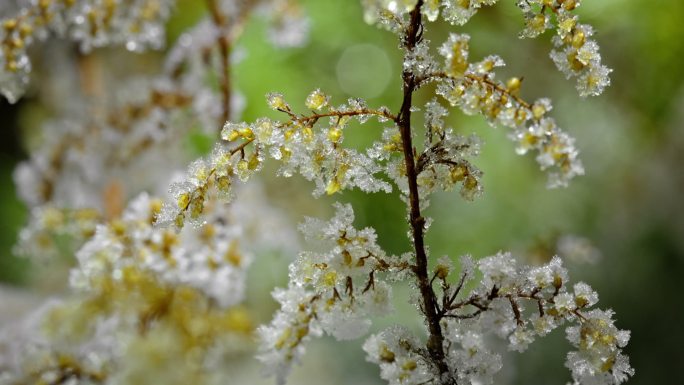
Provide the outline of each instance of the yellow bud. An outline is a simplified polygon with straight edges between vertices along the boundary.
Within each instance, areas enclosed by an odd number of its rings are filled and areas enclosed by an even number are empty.
[[[565,0],[563,4],[563,8],[564,6],[565,10],[570,11],[574,10],[578,5],[578,4],[577,0]]]
[[[577,57],[577,53],[576,52],[572,52],[567,55],[567,59],[570,64],[571,68],[575,71],[579,71],[583,69],[585,66]]]
[[[240,135],[237,131],[233,130],[235,131],[232,131],[224,138],[228,141],[235,141]]]
[[[199,199],[195,199],[192,203],[191,210],[191,217],[196,219],[200,217],[204,210],[204,202],[202,198],[197,198]]]
[[[331,195],[341,190],[342,187],[337,178],[332,178],[326,187],[325,191],[327,195]]]
[[[246,128],[242,128],[238,130],[239,135],[245,139],[250,140],[254,138],[254,134],[252,130],[248,127],[244,127]]]
[[[182,228],[184,225],[184,220],[185,218],[183,214],[178,214],[180,215],[177,215],[174,221],[174,225],[178,228]]]
[[[563,284],[562,279],[559,275],[555,275],[554,277],[553,284],[554,288],[559,289],[561,288],[562,284]]]
[[[507,90],[512,94],[516,94],[519,92],[521,85],[521,79],[517,77],[513,77],[509,79],[508,80],[506,84]]]
[[[277,93],[272,93],[268,95],[267,96],[268,106],[275,110],[279,110],[288,111],[290,110],[289,106],[285,101],[282,95]]]
[[[184,210],[189,206],[191,200],[190,195],[189,193],[183,193],[178,196],[177,201],[177,205],[179,209]]]
[[[409,371],[412,371],[416,369],[417,367],[417,363],[413,360],[408,360],[402,365],[402,369]]]
[[[457,165],[451,169],[450,174],[451,179],[452,183],[456,183],[463,180],[466,176],[467,172],[467,168],[463,165]]]
[[[349,266],[351,266],[352,262],[352,256],[348,251],[344,250],[342,253],[343,259],[343,264]],[[339,239],[338,242],[339,244]]]
[[[150,201],[150,211],[153,216],[154,216],[158,215],[161,211],[162,207],[163,204],[161,199],[154,199]]]
[[[335,286],[337,279],[337,273],[334,271],[330,271],[323,275],[322,281],[324,285],[331,287]]]
[[[318,110],[326,106],[328,102],[327,96],[317,89],[310,94],[307,98],[305,103],[307,107],[311,109]]]
[[[260,163],[258,158],[256,154],[253,154],[252,157],[250,157],[248,164],[248,169],[251,170],[256,170],[258,167]]]
[[[312,128],[307,126],[308,127],[304,127],[303,131],[305,139],[309,141],[312,140],[314,135],[313,132]]]
[[[544,14],[540,13],[541,14],[537,14],[532,18],[528,21],[530,27],[536,31],[538,32],[543,31],[546,27],[546,17]]]
[[[478,182],[476,178],[472,176],[468,175],[470,176],[467,176],[464,182],[464,187],[466,190],[475,191],[478,186]]]
[[[17,21],[14,19],[9,19],[3,22],[3,26],[6,30],[11,31],[17,26]]]
[[[290,158],[292,154],[292,152],[289,148],[285,147],[281,147],[280,150],[281,155],[284,161]]]
[[[18,70],[18,63],[14,60],[10,60],[12,61],[8,61],[5,66],[6,70],[10,72],[17,72]]]
[[[437,265],[436,270],[435,272],[437,277],[440,279],[445,279],[448,277],[449,273],[449,269],[447,266],[441,265]]]
[[[110,228],[114,234],[115,234],[120,237],[121,236],[123,236],[126,232],[126,225],[123,221],[116,219],[118,220],[112,220],[110,224]]]
[[[586,41],[586,37],[584,33],[580,30],[576,30],[572,38],[572,46],[576,48],[580,48],[584,45]]]
[[[532,112],[535,119],[538,120],[542,118],[546,112],[547,112],[545,107],[543,105],[539,104],[534,104],[532,107]]]
[[[380,352],[380,359],[381,361],[390,363],[395,361],[395,354],[391,351],[390,351],[386,345],[383,345]]]
[[[564,33],[569,33],[575,26],[577,21],[575,18],[567,18],[565,19],[559,23],[559,28],[560,30],[566,32]]]
[[[235,242],[233,242],[230,246],[225,256],[224,255],[225,260],[234,266],[238,267],[240,266],[242,261],[242,257],[240,253],[238,252],[237,247]]]
[[[328,132],[328,138],[331,142],[338,143],[342,136],[342,130],[338,128],[330,128]]]
[[[397,150],[398,148],[396,144],[392,143],[388,143],[383,146],[383,150],[388,152],[392,152]]]
[[[584,297],[576,297],[575,300],[575,304],[580,308],[584,307],[590,302]]]
[[[601,366],[601,371],[603,372],[607,372],[612,369],[615,363],[615,356],[610,356]]]

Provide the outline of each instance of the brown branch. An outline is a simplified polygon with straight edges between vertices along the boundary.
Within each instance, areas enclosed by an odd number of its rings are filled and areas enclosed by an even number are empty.
[[[220,129],[224,123],[230,119],[231,111],[231,69],[230,62],[231,44],[230,37],[227,30],[228,21],[226,15],[222,13],[216,0],[205,0],[213,21],[217,28],[218,32],[217,42],[220,54],[221,66],[221,79],[220,86],[222,97],[222,122],[219,128]]]
[[[479,83],[491,89],[499,92],[503,95],[512,99],[525,108],[531,109],[532,105],[517,95],[511,92],[499,84],[485,76],[480,76],[473,74],[466,74],[461,77],[457,77],[450,75],[445,72],[434,72],[421,77],[416,80],[419,87],[423,85],[423,83],[436,79],[447,79],[457,81],[464,81],[470,83]]]
[[[327,117],[338,117],[338,118],[347,116],[372,115],[384,117],[396,122],[398,121],[398,117],[387,111],[364,108],[359,110],[337,111],[333,111],[321,114],[315,113],[313,115],[297,117],[297,116],[288,111],[279,110],[286,113],[295,119],[303,123],[307,123],[310,125],[314,125],[319,119]]]
[[[511,305],[512,311],[514,312],[514,316],[516,321],[516,324],[520,326],[524,325],[524,322],[521,317],[521,312],[519,307],[512,295],[507,295],[506,297],[508,298],[509,302]]]
[[[410,70],[405,70],[402,75],[403,83],[403,101],[397,120],[401,137],[409,189],[409,201],[410,223],[416,258],[416,264],[413,269],[417,279],[422,301],[423,311],[427,322],[430,335],[427,344],[427,348],[430,358],[440,373],[443,384],[455,384],[456,380],[448,376],[449,371],[443,348],[444,338],[440,324],[436,295],[430,283],[428,268],[428,260],[424,242],[424,229],[425,219],[421,216],[419,194],[417,181],[418,173],[414,156],[414,150],[412,142],[411,119],[412,96],[417,87],[416,78]],[[407,51],[413,51],[422,38],[422,21],[421,8],[424,0],[419,0],[410,15],[410,21],[402,43]]]

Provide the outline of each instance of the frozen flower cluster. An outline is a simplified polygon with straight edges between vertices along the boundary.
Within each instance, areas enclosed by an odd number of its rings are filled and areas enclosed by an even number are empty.
[[[431,383],[435,379],[429,363],[424,357],[421,351],[421,342],[408,330],[399,326],[393,326],[378,334],[370,336],[362,347],[367,354],[368,361],[379,365],[381,370],[380,377],[388,381],[390,385]]]
[[[369,316],[386,315],[392,311],[391,298],[391,287],[380,275],[407,269],[409,265],[397,258],[387,256],[377,244],[375,232],[369,228],[358,230],[353,227],[354,215],[351,206],[337,203],[335,216],[329,222],[308,218],[299,228],[308,239],[317,241],[330,250],[322,252],[304,252],[290,265],[289,286],[285,289],[276,289],[273,295],[281,306],[270,325],[263,326],[258,330],[261,343],[261,351],[258,357],[263,363],[267,374],[276,376],[278,384],[284,383],[293,363],[298,362],[305,350],[305,342],[312,338],[326,333],[340,340],[356,339],[366,333],[371,323]]]
[[[111,0],[31,0],[19,13],[11,16],[4,15],[0,21],[0,91],[10,102],[14,102],[23,94],[31,68],[31,61],[26,50],[36,41],[43,41],[53,34],[64,36],[79,43],[82,50],[87,52],[93,48],[114,45],[123,45],[130,51],[141,51],[148,47],[155,49],[162,48],[164,41],[164,23],[169,16],[174,0],[137,0],[133,1]]]
[[[590,39],[594,32],[592,26],[579,23],[579,18],[572,12],[580,6],[580,0],[524,0],[517,3],[518,7],[523,11],[526,22],[526,26],[520,37],[536,37],[551,28],[555,27],[556,33],[552,40],[555,47],[550,56],[558,68],[569,78],[577,78],[577,89],[582,97],[599,95],[610,83],[609,75],[612,70],[602,64],[597,42]],[[555,26],[552,22],[552,15],[555,20]]]
[[[516,77],[508,79],[505,83],[495,80],[494,68],[504,66],[503,60],[497,56],[490,56],[478,62],[472,63],[468,62],[469,36],[452,34],[440,48],[440,54],[445,58],[444,71],[427,77],[438,82],[437,91],[450,105],[459,107],[466,114],[482,114],[490,123],[505,126],[513,130],[509,137],[517,144],[516,153],[523,154],[532,151],[537,153],[536,159],[542,169],[549,169],[549,187],[566,186],[569,180],[584,173],[584,169],[578,157],[578,151],[574,145],[574,139],[560,129],[552,118],[547,115],[552,108],[551,102],[544,97],[532,103],[526,102],[519,95],[522,80]]]
[[[264,161],[269,157],[283,163],[277,174],[288,177],[298,173],[315,183],[314,195],[332,195],[344,189],[357,188],[366,192],[391,191],[391,185],[375,175],[384,170],[373,158],[350,148],[343,147],[344,131],[352,120],[363,123],[373,116],[383,123],[395,118],[386,107],[371,110],[362,99],[350,99],[346,105],[334,106],[329,104],[329,97],[316,89],[306,98],[305,105],[315,111],[310,115],[296,115],[280,93],[267,94],[267,102],[272,109],[284,113],[290,118],[285,122],[262,118],[251,124],[227,122],[221,132],[222,141],[217,144],[209,157],[200,159],[191,164],[184,180],[173,185],[171,191],[175,202],[166,205],[159,219],[161,223],[172,223],[181,228],[187,219],[194,223],[203,223],[202,215],[208,194],[213,191],[225,199],[230,198],[234,179],[246,181],[263,166]],[[319,120],[328,121],[327,125],[316,127]]]
[[[620,330],[615,327],[611,311],[591,309],[598,301],[598,295],[585,283],[577,283],[570,289],[567,272],[557,256],[543,266],[519,266],[510,253],[501,253],[474,262],[467,256],[461,260],[462,272],[458,280],[454,280],[454,269],[448,259],[441,260],[434,269],[433,281],[438,282],[441,293],[438,303],[438,313],[444,337],[444,349],[449,370],[448,376],[458,383],[492,384],[496,374],[503,366],[501,352],[490,340],[492,335],[508,341],[508,349],[523,352],[538,337],[543,337],[562,324],[571,324],[566,329],[569,342],[578,350],[569,353],[566,362],[576,384],[598,383],[621,384],[634,372],[621,350],[629,339],[629,332]],[[452,383],[447,380],[440,380],[440,373],[419,339],[400,327],[392,327],[381,333],[370,337],[364,345],[369,360],[380,365],[381,376],[392,384]],[[465,290],[478,274],[481,278],[469,292]]]
[[[161,201],[144,194],[133,200],[121,216],[98,226],[94,234],[77,253],[77,266],[71,270],[70,284],[73,294],[65,300],[51,305],[33,316],[32,321],[21,327],[28,337],[19,344],[9,343],[17,337],[15,329],[8,329],[0,342],[0,346],[7,344],[12,362],[0,362],[0,385],[30,382],[54,382],[61,378],[77,384],[141,384],[152,376],[173,384],[194,383],[213,384],[225,377],[224,360],[235,352],[248,347],[254,327],[250,312],[243,306],[246,272],[253,258],[243,247],[256,251],[277,247],[286,250],[292,247],[289,240],[295,236],[281,230],[278,238],[260,235],[273,230],[262,224],[287,227],[268,207],[253,209],[251,200],[238,200],[230,206],[215,206],[208,212],[207,223],[199,228],[188,227],[179,232],[153,225],[161,207]],[[261,193],[252,188],[243,191],[246,196],[260,197]],[[243,219],[246,210],[256,217]]]
[[[93,233],[95,223],[119,216],[129,200],[142,191],[160,192],[184,159],[175,155],[182,151],[184,135],[180,124],[190,124],[197,121],[195,115],[189,113],[192,100],[187,92],[166,81],[139,82],[123,88],[120,97],[127,99],[126,103],[114,104],[104,116],[97,114],[81,120],[72,119],[50,122],[43,127],[45,135],[39,147],[31,152],[30,159],[19,164],[13,175],[20,198],[32,209],[30,223],[21,232],[18,249],[22,255],[43,258],[57,250],[52,241],[55,235],[64,235],[76,241],[74,250]],[[87,108],[81,107],[80,113],[87,116]]]
[[[161,206],[161,201],[150,199],[147,195],[142,195],[131,202],[130,208],[124,212],[120,220],[114,220],[107,226],[100,226],[93,237],[77,252],[78,267],[71,272],[71,286],[79,290],[92,291],[98,285],[103,274],[110,274],[113,280],[122,277],[132,269],[143,269],[152,271],[170,285],[183,285],[195,288],[224,307],[239,303],[242,299],[244,287],[245,272],[251,261],[251,256],[240,251],[241,228],[227,222],[225,210],[219,210],[213,213],[204,226],[196,231],[190,228],[178,234],[172,229],[156,228],[152,226]]]
[[[184,154],[189,127],[199,127],[202,134],[214,135],[228,116],[238,116],[244,105],[243,97],[235,90],[228,88],[222,96],[213,83],[215,76],[230,69],[223,66],[221,50],[217,49],[219,42],[233,44],[239,37],[250,12],[258,12],[260,7],[273,11],[268,1],[252,2],[225,0],[216,3],[217,16],[222,20],[229,16],[233,22],[228,26],[219,24],[208,15],[189,31],[182,35],[169,51],[161,74],[153,78],[136,78],[122,82],[117,79],[96,104],[87,95],[71,98],[56,106],[61,116],[42,125],[43,137],[37,147],[31,151],[30,159],[21,163],[13,175],[21,198],[32,209],[30,223],[22,232],[17,250],[20,254],[44,259],[58,252],[53,239],[58,235],[75,242],[69,249],[75,251],[92,233],[94,222],[119,216],[128,201],[144,190],[156,195],[164,195],[171,177],[188,162]],[[43,213],[53,213],[61,210],[61,215],[82,222],[83,214],[76,217],[72,214],[81,212],[97,220],[89,225],[84,234],[70,219],[60,228],[42,226],[51,218],[43,218]],[[302,11],[295,2],[277,0],[277,7],[304,18]],[[112,6],[133,10],[117,2],[112,2]],[[228,51],[228,65],[236,59]],[[108,79],[93,79],[97,83]]]

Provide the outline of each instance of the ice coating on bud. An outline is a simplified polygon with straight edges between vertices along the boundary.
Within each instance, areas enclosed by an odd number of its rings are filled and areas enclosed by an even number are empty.
[[[315,110],[319,110],[326,106],[329,101],[329,97],[324,94],[320,89],[316,89],[310,93],[306,100],[306,106],[311,109]]]

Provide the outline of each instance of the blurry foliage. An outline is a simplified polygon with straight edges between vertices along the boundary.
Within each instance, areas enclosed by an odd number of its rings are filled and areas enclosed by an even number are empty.
[[[591,282],[602,295],[601,302],[612,304],[619,315],[619,327],[632,330],[632,341],[627,351],[637,372],[630,384],[673,383],[673,375],[684,360],[682,349],[684,313],[678,285],[684,270],[684,174],[681,169],[684,149],[684,31],[684,2],[672,0],[585,0],[581,12],[584,20],[598,27],[606,63],[614,69],[613,84],[602,97],[577,101],[571,82],[564,81],[545,57],[548,49],[546,40],[500,40],[500,36],[515,36],[521,25],[513,3],[484,10],[471,22],[476,58],[495,51],[509,62],[504,74],[525,76],[529,98],[548,94],[556,103],[554,114],[560,125],[576,137],[587,169],[587,176],[575,180],[569,189],[548,191],[534,161],[514,155],[504,132],[486,126],[482,119],[459,118],[450,124],[465,135],[477,130],[485,142],[481,158],[486,198],[470,203],[449,195],[439,196],[428,211],[437,224],[428,234],[432,256],[457,255],[469,249],[476,258],[509,247],[524,254],[558,233],[576,233],[590,238],[605,256],[594,266],[577,266],[574,278]],[[303,1],[313,21],[310,43],[302,49],[277,50],[264,43],[263,25],[251,23],[240,43],[250,51],[235,67],[237,87],[248,102],[242,118],[247,121],[270,114],[262,100],[267,91],[280,90],[291,100],[303,100],[315,86],[326,90],[336,101],[349,96],[337,80],[347,71],[363,71],[365,86],[355,96],[368,97],[372,105],[399,105],[400,72],[384,64],[401,62],[392,36],[362,23],[358,1]],[[11,256],[11,248],[26,213],[15,197],[11,175],[13,167],[25,154],[20,143],[19,111],[35,108],[29,99],[13,107],[0,100],[0,120],[4,134],[0,159],[0,213],[0,282],[19,284],[27,281],[28,263]],[[360,226],[373,226],[379,232],[381,245],[392,254],[408,249],[404,213],[397,196],[346,192],[341,198],[355,205]],[[562,383],[565,373],[560,356],[549,353],[565,342],[560,334],[517,358],[518,365],[511,365],[520,384]],[[206,12],[199,1],[182,0],[169,28],[169,42]],[[333,369],[349,383],[361,383],[364,372],[375,370],[350,351],[359,347],[341,345],[345,366]],[[275,198],[298,208],[311,202],[306,215],[322,210],[310,196],[286,197],[294,180],[267,180]],[[349,145],[367,146],[378,131],[370,124],[347,131]],[[207,151],[210,139],[192,132],[187,148],[194,153]],[[253,289],[249,302],[261,302],[275,282],[260,282]],[[270,269],[285,269],[288,261],[275,258],[256,263]],[[429,31],[427,37],[439,42],[447,29]],[[286,276],[274,271],[268,278],[278,282]],[[266,320],[274,304],[261,305]],[[33,119],[21,119],[30,122],[20,129],[35,130]],[[306,363],[299,373],[312,369]],[[314,349],[331,349],[317,345]]]

